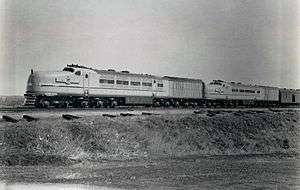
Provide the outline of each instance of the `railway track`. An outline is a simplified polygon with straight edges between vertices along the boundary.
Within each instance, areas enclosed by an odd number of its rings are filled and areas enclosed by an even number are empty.
[[[42,111],[40,112],[51,111],[95,111],[100,110],[98,111],[119,110],[124,110],[131,111],[136,110],[136,111],[145,109],[145,107],[137,106],[136,107],[130,106],[126,106],[111,108],[55,108],[53,107],[49,108],[45,108],[25,107],[22,106],[18,107],[6,107],[0,108],[0,112],[19,112],[32,111],[37,112]],[[300,107],[290,106],[288,107],[170,107],[166,108],[162,107],[150,107],[147,109],[152,110],[159,110],[170,109],[174,110],[179,109],[177,110],[184,109],[189,109],[193,110],[197,109],[206,110],[221,110],[225,109],[232,110],[238,110],[242,109],[242,110],[263,109],[273,109],[277,110],[294,109],[299,109]]]
[[[21,107],[5,107],[1,108],[0,106],[0,112],[9,112],[28,111],[69,111],[91,111],[102,110],[100,111],[107,110],[114,110],[131,109],[141,109],[142,107],[123,106],[122,107],[110,108],[71,108],[73,107],[67,108],[57,108],[53,107],[47,108],[43,108],[27,107],[23,106],[25,107],[19,106]]]

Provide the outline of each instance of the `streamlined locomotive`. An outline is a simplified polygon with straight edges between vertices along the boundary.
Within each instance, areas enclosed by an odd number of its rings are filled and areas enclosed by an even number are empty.
[[[68,65],[61,71],[46,72],[40,71],[31,72],[28,80],[25,98],[25,105],[29,106],[44,107],[54,106],[57,107],[66,107],[70,106],[77,107],[100,107],[107,106],[112,107],[120,105],[154,105],[158,106],[181,105],[195,105],[203,102],[204,94],[204,83],[198,79],[191,79],[175,77],[161,77],[145,74],[134,74],[127,71],[116,72],[115,70],[98,70],[77,65]]]

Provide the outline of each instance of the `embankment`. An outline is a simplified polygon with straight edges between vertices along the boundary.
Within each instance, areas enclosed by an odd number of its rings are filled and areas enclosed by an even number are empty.
[[[82,161],[120,160],[154,158],[168,156],[203,155],[255,154],[265,154],[274,153],[299,154],[299,111],[283,111],[279,112],[265,111],[211,111],[200,114],[135,116],[110,118],[99,116],[86,117],[69,121],[61,119],[45,119],[33,122],[20,121],[19,123],[10,123],[0,122],[0,146],[1,150],[0,157],[1,163],[6,165],[64,164],[70,164]]]

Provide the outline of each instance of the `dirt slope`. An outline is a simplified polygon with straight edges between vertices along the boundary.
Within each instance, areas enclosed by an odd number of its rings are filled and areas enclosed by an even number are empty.
[[[0,122],[0,146],[1,150],[0,157],[2,164],[11,165],[54,164],[70,164],[86,160],[94,161],[109,160],[124,160],[136,158],[160,157],[167,156],[203,155],[230,154],[279,153],[298,154],[299,122],[299,112],[293,111],[276,112],[268,111],[237,111],[233,112],[217,111],[209,111],[201,114],[142,116],[121,117],[111,118],[96,116],[86,117],[70,121],[59,119],[46,119],[34,122],[21,121],[17,123],[10,123]]]

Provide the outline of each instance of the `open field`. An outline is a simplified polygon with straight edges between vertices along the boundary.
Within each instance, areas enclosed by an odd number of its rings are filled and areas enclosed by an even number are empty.
[[[82,115],[80,119],[70,120],[65,120],[60,117],[41,117],[39,121],[28,122],[21,120],[17,123],[11,123],[0,121],[0,128],[1,168],[0,178],[6,181],[32,183],[34,178],[37,183],[79,183],[122,188],[176,189],[176,187],[195,189],[201,188],[208,189],[219,189],[223,187],[231,187],[249,189],[256,187],[294,189],[300,186],[297,182],[299,169],[299,111],[295,110],[204,110],[196,115],[189,112],[155,115],[143,115],[111,118],[98,115]],[[275,179],[279,182],[273,183]]]
[[[12,190],[51,190],[55,189],[60,190],[104,190],[137,189],[160,190],[190,189],[194,190],[198,189],[211,190],[229,189],[246,190],[261,189],[274,190],[272,189],[297,190],[300,188],[299,164],[299,157],[278,154],[274,155],[246,155],[224,156],[192,156],[176,158],[154,159],[123,161],[86,162],[69,166],[0,166],[0,178],[6,182],[0,184],[0,188]]]
[[[22,106],[24,102],[25,99],[24,96],[0,96],[0,108],[7,107],[13,107]]]

